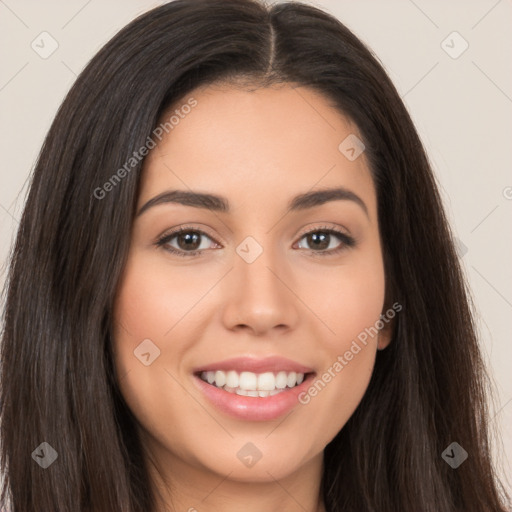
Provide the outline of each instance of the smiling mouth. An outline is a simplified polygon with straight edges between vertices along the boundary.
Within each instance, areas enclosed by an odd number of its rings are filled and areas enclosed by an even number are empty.
[[[233,370],[227,371],[218,370],[214,371],[204,371],[196,373],[199,378],[205,382],[226,392],[249,397],[266,397],[278,394],[293,388],[301,384],[310,373],[284,372],[286,371],[274,372],[256,373],[244,371],[238,372]]]

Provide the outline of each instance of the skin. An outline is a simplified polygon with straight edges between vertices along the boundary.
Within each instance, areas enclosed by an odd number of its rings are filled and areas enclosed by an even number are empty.
[[[192,94],[199,104],[167,134],[145,160],[137,209],[164,190],[192,190],[225,196],[231,204],[230,214],[165,202],[150,208],[135,219],[129,253],[116,298],[114,316],[114,355],[122,394],[137,419],[155,490],[160,494],[159,510],[238,511],[324,511],[320,490],[324,448],[348,421],[365,393],[373,370],[376,352],[389,344],[392,323],[387,324],[307,405],[297,404],[288,416],[269,421],[247,421],[228,416],[210,403],[194,383],[193,368],[212,362],[243,355],[262,357],[280,355],[311,367],[321,376],[366,328],[374,325],[387,308],[384,304],[385,279],[378,225],[376,192],[364,153],[352,162],[337,148],[349,134],[360,134],[355,126],[315,90],[288,85],[247,91],[223,85],[201,87]],[[321,188],[344,186],[363,199],[369,214],[351,200],[337,200],[300,212],[286,213],[287,202],[296,195]],[[179,257],[154,244],[159,237],[182,225],[208,233],[200,238],[202,255]],[[333,255],[318,256],[312,253],[338,248],[343,242],[332,234],[329,249],[319,249],[302,234],[329,226],[356,238],[357,244]],[[236,247],[249,235],[261,245],[263,253],[250,265],[236,253]],[[143,339],[151,339],[161,354],[147,367],[133,353]],[[236,452],[249,441],[261,451],[263,457],[250,469],[240,462]],[[186,253],[188,247],[176,237],[167,244]]]

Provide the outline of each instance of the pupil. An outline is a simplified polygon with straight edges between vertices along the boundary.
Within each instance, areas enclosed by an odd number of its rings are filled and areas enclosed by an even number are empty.
[[[328,241],[326,244],[326,241],[329,235],[327,233],[321,232],[320,231],[321,234],[319,235],[315,233],[309,235],[310,240],[314,240],[316,248],[320,248],[323,249],[328,247]],[[316,242],[320,241],[320,244],[316,243]]]
[[[200,238],[198,233],[192,233],[194,234],[187,233],[185,234],[181,234],[178,238],[178,242],[180,246],[181,249],[182,247],[182,246],[179,241],[185,240],[186,242],[183,247],[188,248],[195,249],[201,244],[199,242],[198,244],[199,238]]]

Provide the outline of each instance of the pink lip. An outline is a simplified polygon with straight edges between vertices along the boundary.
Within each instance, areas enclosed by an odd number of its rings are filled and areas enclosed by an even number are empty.
[[[239,357],[216,362],[193,369],[193,374],[199,374],[203,371],[211,371],[220,370],[225,371],[234,370],[238,372],[247,371],[255,373],[276,372],[280,371],[302,373],[312,373],[314,370],[289,359],[277,356],[258,359],[254,357]]]
[[[298,395],[306,390],[310,386],[315,374],[310,373],[301,384],[292,388],[288,388],[284,391],[275,395],[266,397],[251,397],[243,396],[228,392],[204,381],[197,375],[194,376],[194,381],[198,387],[212,404],[217,407],[220,411],[236,418],[248,421],[267,421],[276,419],[288,412],[299,403]]]

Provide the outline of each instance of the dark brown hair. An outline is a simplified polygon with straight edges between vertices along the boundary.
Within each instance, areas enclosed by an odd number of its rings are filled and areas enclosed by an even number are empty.
[[[360,512],[489,512],[504,511],[506,496],[491,463],[486,402],[488,383],[477,341],[468,294],[431,168],[414,126],[394,86],[375,57],[341,22],[313,6],[292,2],[267,6],[254,0],[177,0],[152,10],[134,20],[106,44],[81,73],[57,113],[37,161],[11,259],[1,351],[1,469],[5,474],[1,502],[12,502],[13,512],[151,511],[155,505],[133,416],[119,393],[110,344],[113,302],[128,250],[142,162],[138,164],[100,200],[94,193],[145,143],[168,106],[201,85],[224,82],[262,87],[283,83],[312,87],[357,124],[364,141],[376,188],[386,276],[386,299],[402,305],[391,346],[379,352],[367,393],[349,421],[325,449],[322,491],[327,511]],[[58,452],[58,460],[43,471],[30,455],[44,440]],[[455,470],[440,457],[444,449],[456,440],[470,456]]]

